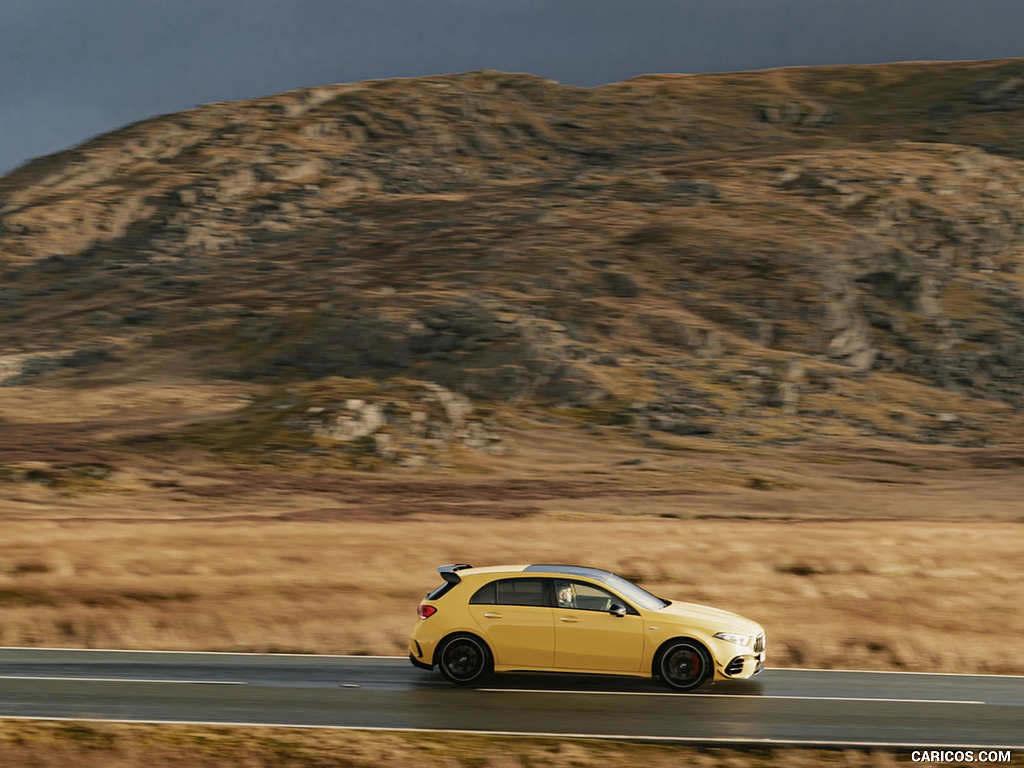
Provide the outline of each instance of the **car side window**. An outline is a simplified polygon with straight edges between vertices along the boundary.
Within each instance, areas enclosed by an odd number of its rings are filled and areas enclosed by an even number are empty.
[[[634,614],[637,612],[623,600],[604,589],[588,583],[568,580],[556,580],[554,584],[558,607],[580,610],[607,612],[613,603],[626,606],[628,613]]]
[[[531,578],[525,579],[505,579],[494,582],[489,586],[494,586],[494,603],[499,605],[520,606],[550,606],[544,580]],[[481,594],[485,590],[481,589],[477,594]],[[483,602],[475,600],[476,596],[474,594],[474,602]]]
[[[470,599],[470,604],[494,604],[496,601],[496,582],[492,581],[480,588]]]

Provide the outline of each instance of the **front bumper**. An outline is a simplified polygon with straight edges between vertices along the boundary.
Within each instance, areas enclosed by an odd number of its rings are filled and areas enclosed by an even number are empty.
[[[743,655],[735,657],[728,663],[724,667],[723,672],[724,676],[729,678],[740,679],[752,677],[760,673],[763,669],[763,653],[758,655]]]
[[[716,679],[743,679],[752,677],[763,671],[765,658],[765,636],[763,631],[756,636],[752,649],[734,656],[724,655],[716,657],[730,660],[722,664],[716,675]],[[730,645],[728,650],[724,648],[716,649],[716,652],[720,650],[735,652],[738,648],[734,645]]]

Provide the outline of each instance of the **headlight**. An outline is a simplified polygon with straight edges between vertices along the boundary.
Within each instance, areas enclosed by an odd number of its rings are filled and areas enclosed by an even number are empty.
[[[714,635],[715,638],[741,646],[749,646],[752,639],[753,638],[749,635],[722,632]]]

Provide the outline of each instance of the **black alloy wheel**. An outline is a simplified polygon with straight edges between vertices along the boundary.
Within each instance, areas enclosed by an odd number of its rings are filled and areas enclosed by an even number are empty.
[[[485,644],[477,638],[469,635],[458,635],[446,640],[438,655],[440,671],[448,680],[456,684],[471,684],[485,676],[491,669],[491,655]]]
[[[678,691],[689,691],[698,688],[708,679],[712,671],[710,659],[706,650],[696,641],[682,640],[673,643],[662,652],[658,667],[661,678],[669,686]]]

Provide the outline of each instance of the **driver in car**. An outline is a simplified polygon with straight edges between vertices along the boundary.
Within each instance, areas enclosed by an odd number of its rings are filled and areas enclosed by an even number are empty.
[[[561,608],[576,608],[574,592],[571,583],[563,582],[558,591],[557,597],[558,599],[558,606]]]

